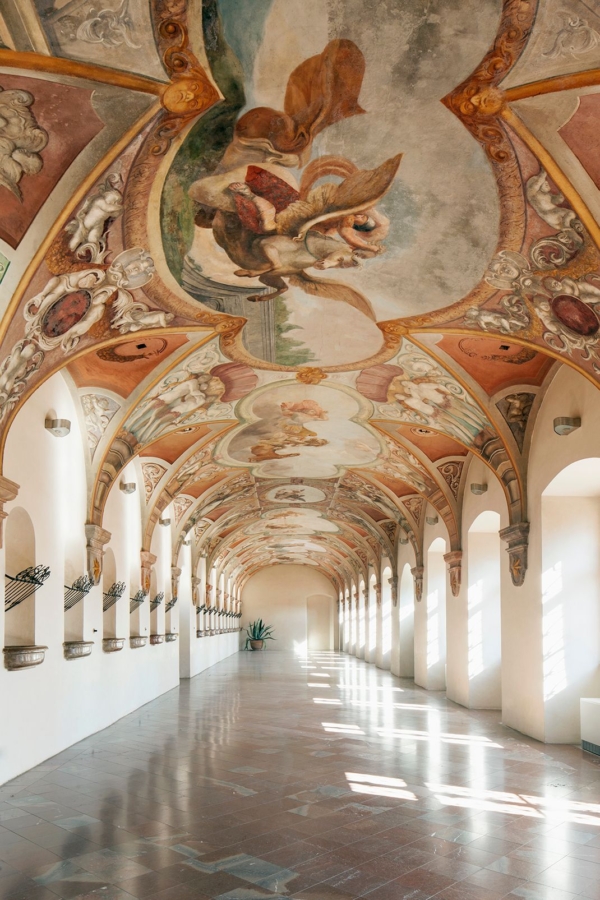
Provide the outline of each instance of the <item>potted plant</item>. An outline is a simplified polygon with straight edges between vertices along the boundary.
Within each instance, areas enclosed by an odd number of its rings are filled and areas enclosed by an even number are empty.
[[[250,645],[251,650],[262,650],[266,640],[276,640],[271,636],[272,627],[264,624],[262,618],[249,624],[246,630],[247,635],[245,649]]]

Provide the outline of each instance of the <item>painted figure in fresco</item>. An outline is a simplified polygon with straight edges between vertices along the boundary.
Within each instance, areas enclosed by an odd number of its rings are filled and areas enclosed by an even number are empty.
[[[326,420],[329,416],[316,401],[309,399],[295,402],[284,402],[280,404],[281,417],[278,421],[276,426],[279,430],[260,440],[250,448],[251,455],[250,462],[261,462],[274,459],[299,456],[299,452],[283,453],[279,451],[299,446],[304,447],[319,447],[327,445],[328,441],[318,437],[316,432],[306,427],[307,421]]]
[[[43,166],[43,160],[40,153],[48,143],[48,133],[39,126],[30,108],[34,101],[33,95],[26,90],[4,90],[0,86],[0,186],[6,188],[22,203],[23,198],[19,183],[24,175],[34,175],[40,172]]]
[[[127,427],[140,443],[149,443],[175,423],[184,424],[186,416],[208,408],[220,399],[225,390],[225,386],[221,380],[207,372],[190,372],[182,379],[164,388],[161,393],[149,399],[147,403],[139,407],[137,412]]]
[[[286,500],[290,502],[306,502],[306,498],[303,493],[302,489],[292,490],[294,489],[286,489],[282,488],[277,491],[274,496],[274,499],[279,501]]]
[[[364,112],[358,102],[365,66],[363,54],[351,40],[331,40],[321,54],[304,61],[289,76],[283,112],[262,106],[246,112],[235,125],[234,136],[215,174],[200,179],[191,186],[189,194],[200,206],[195,224],[211,229],[215,240],[238,268],[235,273],[240,278],[257,278],[274,291],[249,297],[253,302],[276,298],[293,285],[311,294],[348,303],[374,320],[375,314],[366,296],[344,283],[306,275],[306,269],[353,268],[383,252],[382,242],[389,230],[389,220],[375,207],[393,183],[402,155],[392,157],[373,170],[360,170],[344,157],[326,156],[308,163],[314,137],[333,123]],[[299,186],[291,172],[292,168],[304,169]],[[330,177],[343,178],[342,182],[321,181]]]
[[[403,375],[398,375],[391,382],[388,389],[388,401],[397,403],[401,406],[421,414],[427,422],[455,436],[464,443],[471,444],[486,426],[486,420],[476,407],[459,398],[445,385],[436,379],[434,375],[430,378],[425,375],[409,380]]]
[[[113,172],[99,188],[83,202],[82,206],[75,216],[65,227],[65,231],[72,235],[69,244],[69,248],[80,260],[88,257],[90,262],[98,264],[103,262],[107,253],[106,242],[104,234],[108,222],[120,216],[123,210],[123,194],[116,188],[121,178]]]

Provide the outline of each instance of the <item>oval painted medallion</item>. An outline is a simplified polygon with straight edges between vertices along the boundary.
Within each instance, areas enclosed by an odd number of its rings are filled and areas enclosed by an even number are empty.
[[[562,294],[556,296],[552,301],[552,310],[557,319],[566,327],[578,334],[587,337],[596,334],[600,327],[600,322],[593,310],[579,299],[570,295]]]
[[[49,338],[59,337],[65,334],[84,317],[91,304],[91,295],[86,290],[79,290],[66,295],[52,305],[44,317],[42,324],[42,333]]]

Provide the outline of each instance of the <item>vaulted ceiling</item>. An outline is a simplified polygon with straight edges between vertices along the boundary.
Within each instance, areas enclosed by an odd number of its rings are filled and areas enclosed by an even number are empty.
[[[531,431],[544,389],[560,364],[571,365],[596,384],[600,375],[600,4],[593,0],[399,0],[103,0],[5,0],[0,7],[0,437],[2,449],[16,413],[42,382],[61,369],[78,395],[88,440],[89,522],[101,526],[108,494],[132,459],[141,463],[146,495],[143,549],[149,550],[158,519],[172,509],[174,553],[188,536],[195,554],[240,582],[266,564],[299,562],[319,567],[340,588],[386,558],[395,566],[397,541],[411,542],[419,566],[427,506],[444,521],[453,553],[461,550],[461,509],[469,461],[477,456],[501,482],[512,526],[526,522],[526,468]]]

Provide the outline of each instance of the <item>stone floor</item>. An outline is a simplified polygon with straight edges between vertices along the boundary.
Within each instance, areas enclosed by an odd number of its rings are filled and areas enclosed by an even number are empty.
[[[53,900],[57,897],[115,900],[257,900],[261,898],[409,900],[498,900],[503,897],[531,900],[600,900],[600,760],[573,747],[540,745],[500,725],[498,712],[471,712],[347,656],[315,652],[306,660],[274,651],[236,655],[0,789],[0,899]]]

